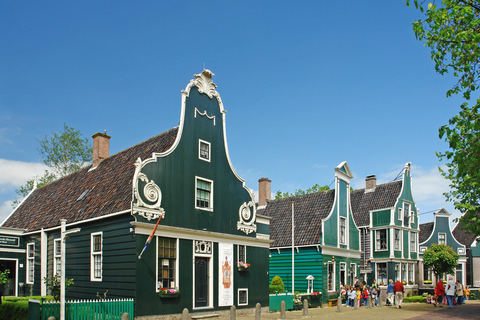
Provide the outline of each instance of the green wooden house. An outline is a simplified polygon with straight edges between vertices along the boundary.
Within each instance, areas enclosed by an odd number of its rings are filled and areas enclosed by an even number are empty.
[[[353,191],[351,195],[352,210],[356,224],[360,230],[361,238],[361,279],[370,285],[375,278],[378,284],[387,285],[389,279],[395,280],[400,279],[405,282],[408,286],[417,284],[418,280],[416,276],[418,269],[418,234],[419,230],[417,210],[412,193],[411,163],[407,163],[398,179],[388,183],[377,185],[375,176],[367,176],[366,181],[366,188]]]
[[[270,266],[269,270],[270,280],[277,275],[283,279],[286,290],[310,293],[314,291],[321,291],[323,301],[338,297],[338,293],[343,285],[352,283],[357,275],[360,261],[360,239],[359,232],[352,215],[350,200],[350,181],[353,176],[346,162],[343,162],[335,168],[335,189],[327,191],[282,199],[265,201],[262,190],[270,190],[270,185],[266,188],[261,184],[270,183],[268,179],[261,179],[259,188],[260,194],[258,212],[271,218],[270,231],[272,242],[270,249]],[[307,277],[313,277],[313,285],[309,287]],[[294,240],[292,245],[292,232]]]
[[[450,219],[451,213],[444,208],[442,208],[434,212],[434,221],[428,223],[420,224],[419,245],[419,256],[422,260],[424,250],[425,252],[432,243],[444,244],[453,248],[460,256],[455,276],[461,283],[465,284],[467,279],[467,265],[466,246],[459,242],[454,235],[450,227]],[[435,275],[433,274],[432,270],[423,266],[423,263],[420,263],[420,284],[427,280],[432,281],[433,285],[440,279],[435,279]],[[442,279],[447,280],[446,275],[442,275]]]
[[[94,134],[93,165],[34,191],[18,206],[2,224],[0,233],[0,265],[12,269],[12,295],[44,295],[48,293],[42,279],[61,273],[60,236],[60,219],[66,219],[66,229],[81,228],[79,232],[70,235],[66,240],[66,277],[74,279],[74,284],[67,289],[67,299],[93,299],[105,293],[107,298],[135,298],[135,316],[175,314],[187,308],[192,312],[215,310],[228,310],[233,304],[239,308],[253,308],[257,302],[268,306],[269,218],[257,213],[253,195],[232,167],[227,146],[225,123],[226,112],[209,70],[205,70],[193,78],[182,93],[180,124],[174,128],[114,155],[109,155],[109,136],[103,133]],[[179,296],[161,297],[159,293],[165,289],[176,288],[180,290]],[[141,255],[142,249],[160,217],[162,217],[149,245]]]
[[[480,246],[478,243],[478,237],[473,234],[469,233],[462,229],[463,224],[460,220],[455,227],[452,232],[453,237],[465,247],[467,261],[465,267],[466,279],[463,283],[470,286],[475,287],[480,287]]]

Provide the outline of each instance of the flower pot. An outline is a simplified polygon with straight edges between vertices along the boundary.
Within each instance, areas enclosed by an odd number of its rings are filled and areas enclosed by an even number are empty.
[[[244,267],[240,266],[238,268],[239,273],[240,272],[244,272],[248,271],[248,269]]]
[[[179,296],[179,294],[177,293],[174,294],[170,293],[159,293],[160,298],[175,298]]]

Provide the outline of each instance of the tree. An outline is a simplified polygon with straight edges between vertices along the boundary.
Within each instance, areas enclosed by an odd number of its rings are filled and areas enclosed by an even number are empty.
[[[46,278],[46,277],[43,279],[45,284],[47,287],[47,289],[51,290],[52,296],[53,296],[55,301],[59,301],[60,299],[61,283],[61,276],[57,274],[50,278]],[[74,283],[73,279],[69,278],[65,278],[65,290],[67,290],[70,285],[74,284]]]
[[[425,268],[431,268],[436,276],[437,280],[440,275],[446,274],[454,274],[460,257],[454,250],[453,248],[448,246],[444,244],[439,244],[433,243],[428,249],[423,252],[423,263]]]
[[[37,180],[37,187],[41,187],[54,181],[70,174],[82,168],[91,160],[92,152],[87,139],[83,137],[80,131],[65,124],[63,130],[57,133],[52,133],[51,137],[46,137],[41,140],[36,139],[40,145],[37,149],[42,158],[43,163],[49,167],[49,170],[45,170],[44,175]],[[19,196],[24,197],[32,190],[35,182],[35,177],[25,182],[27,183],[15,191]],[[13,205],[17,206],[19,202],[17,199]]]
[[[328,185],[322,186],[315,184],[315,185],[309,188],[305,191],[301,189],[297,189],[293,195],[293,193],[277,191],[275,198],[276,199],[281,199],[296,196],[308,194],[321,192],[326,191],[331,189]]]
[[[479,66],[480,58],[480,1],[456,0],[443,0],[440,5],[433,3],[420,2],[414,0],[415,7],[426,14],[426,19],[413,22],[413,29],[417,38],[431,49],[431,57],[435,64],[435,69],[441,76],[450,72],[458,79],[456,84],[446,92],[447,97],[461,93],[465,101],[460,107],[460,112],[449,120],[449,124],[442,126],[439,130],[439,137],[449,143],[449,150],[436,153],[439,160],[445,162],[445,169],[439,168],[442,175],[450,181],[450,192],[445,193],[446,199],[454,203],[456,209],[463,213],[461,220],[465,230],[476,235],[480,235],[480,160],[480,119],[479,114],[480,100],[477,93],[472,104],[468,105],[472,97],[479,88],[480,70]]]

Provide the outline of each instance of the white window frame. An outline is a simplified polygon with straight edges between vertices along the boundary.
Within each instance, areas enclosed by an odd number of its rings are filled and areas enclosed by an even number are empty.
[[[213,200],[214,184],[213,180],[211,180],[201,177],[196,176],[195,179],[195,190],[194,194],[195,198],[194,200],[195,204],[195,209],[203,210],[208,211],[213,211]],[[210,183],[210,192],[209,203],[209,207],[201,207],[197,206],[197,199],[198,181],[201,180],[205,182]]]
[[[354,272],[354,277],[357,277],[357,264],[355,263],[350,263],[350,267],[354,266],[354,270],[353,268]]]
[[[248,288],[239,288],[237,292],[237,300],[238,298],[237,302],[238,306],[244,306],[248,305]],[[246,303],[241,303],[240,300],[240,291],[245,291],[246,293]]]
[[[203,140],[199,139],[198,148],[198,157],[199,159],[207,162],[211,162],[211,143]],[[201,147],[202,143],[208,145],[208,159],[201,156]]]
[[[408,217],[408,224],[409,225],[405,226],[405,212],[403,212],[404,214],[404,216],[402,218],[402,226],[406,227],[410,227],[411,225],[410,213],[411,209],[412,203],[405,201],[404,201],[402,205],[403,210],[402,211],[407,211]],[[407,210],[404,210],[405,209],[405,205],[409,205],[408,206]]]
[[[176,240],[175,249],[175,271],[174,288],[179,288],[179,240],[178,238],[174,238],[159,236],[157,236],[156,239],[156,281],[155,279],[156,287],[156,292],[159,292],[160,287],[158,282],[159,276],[158,271],[159,273],[159,256],[158,254],[159,248],[158,249],[159,243],[158,239],[161,238],[169,238],[175,240]]]
[[[347,242],[347,233],[346,222],[346,218],[341,216],[340,215],[339,226],[339,243],[343,245],[345,245]],[[342,235],[342,228],[343,227],[343,238]],[[342,226],[342,222],[343,222],[343,226]]]
[[[420,246],[419,249],[420,253],[423,253],[426,249],[427,251],[427,247],[425,246]]]
[[[387,229],[377,229],[379,230],[375,230],[375,251],[388,251],[388,236]],[[382,240],[377,236],[380,234],[380,230],[381,231],[385,232],[385,241],[386,241],[385,245],[385,249],[381,249],[381,244],[382,243],[378,242]]]
[[[35,274],[35,243],[27,243],[26,258],[27,264],[26,273],[26,283],[29,284],[34,284]],[[31,257],[30,253],[32,253]]]
[[[457,249],[457,254],[464,255],[465,253],[465,249],[464,247],[460,247],[458,248]]]
[[[341,285],[345,286],[346,285],[347,277],[347,263],[345,262],[340,262],[340,281]],[[343,269],[344,273],[343,280],[341,274],[341,273]]]
[[[53,250],[53,257],[54,257],[53,261],[53,265],[54,275],[61,275],[61,240],[59,237],[58,239],[54,239]],[[60,250],[60,252],[57,252],[57,245],[59,246]],[[60,263],[60,264],[58,263],[59,261]]]
[[[414,282],[415,274],[415,267],[414,263],[409,262],[408,265],[408,281]]]
[[[417,233],[413,232],[410,232],[410,252],[412,253],[416,253],[417,251]]]
[[[415,211],[411,210],[410,213],[410,228],[415,222]],[[411,207],[412,209],[412,206]]]
[[[328,292],[332,292],[336,291],[336,266],[335,262],[329,261],[327,263],[327,290]],[[332,275],[333,276],[332,283],[332,289],[329,289],[328,286],[328,280],[329,272],[328,270],[330,266],[331,265],[333,266]]]
[[[402,235],[403,233],[401,229],[394,229],[394,250],[397,251],[401,251],[402,249]],[[396,236],[398,232],[398,249],[396,245],[397,243],[397,241]]]
[[[440,242],[440,235],[443,235],[444,237],[444,242],[443,244],[447,245],[447,240],[446,233],[438,233],[438,244],[442,244]]]
[[[94,233],[91,233],[91,249],[90,256],[91,254],[90,263],[90,281],[101,282],[103,278],[103,232],[98,232]],[[101,248],[99,252],[94,251],[94,239],[96,236],[100,236],[101,242]],[[100,257],[100,277],[96,277],[95,272],[95,259],[96,257]]]
[[[401,263],[397,262],[395,262],[394,269],[394,277],[396,278],[395,281],[397,280],[401,280],[402,276]]]
[[[239,245],[241,244],[237,245],[237,263],[241,261],[245,263],[247,263],[247,258],[246,260],[247,253],[246,255],[247,247],[246,245]],[[243,260],[241,259],[240,254],[240,247],[244,247],[244,251],[243,249],[244,255]]]
[[[399,219],[402,223],[403,226],[403,221],[402,216],[403,218],[402,213],[403,209],[402,208],[398,208],[398,221]],[[402,205],[403,207],[403,204]]]

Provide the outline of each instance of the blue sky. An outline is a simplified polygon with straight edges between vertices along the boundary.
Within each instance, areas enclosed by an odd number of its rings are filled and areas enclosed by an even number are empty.
[[[0,1],[0,214],[0,221],[9,214],[16,189],[36,173],[41,174],[43,170],[36,140],[61,130],[64,123],[78,129],[87,137],[106,129],[111,138],[109,153],[113,154],[178,125],[180,114],[181,93],[195,73],[200,73],[204,67],[212,71],[226,110],[227,136],[231,160],[237,172],[251,189],[258,190],[258,178],[271,178],[273,192],[308,188],[315,184],[328,185],[334,180],[334,167],[346,160],[355,176],[352,182],[353,188],[363,188],[366,175],[376,174],[379,183],[392,181],[407,162],[411,162],[416,204],[422,213],[444,206],[458,217],[451,203],[445,202],[442,193],[448,190],[448,183],[438,173],[439,162],[434,151],[445,151],[448,145],[438,138],[438,128],[459,111],[460,97],[446,98],[444,93],[456,83],[453,77],[436,75],[429,50],[414,38],[411,22],[422,17],[421,13],[400,1],[352,1],[240,1],[236,2],[208,1],[47,1]],[[433,214],[423,214],[420,222],[432,221]]]

